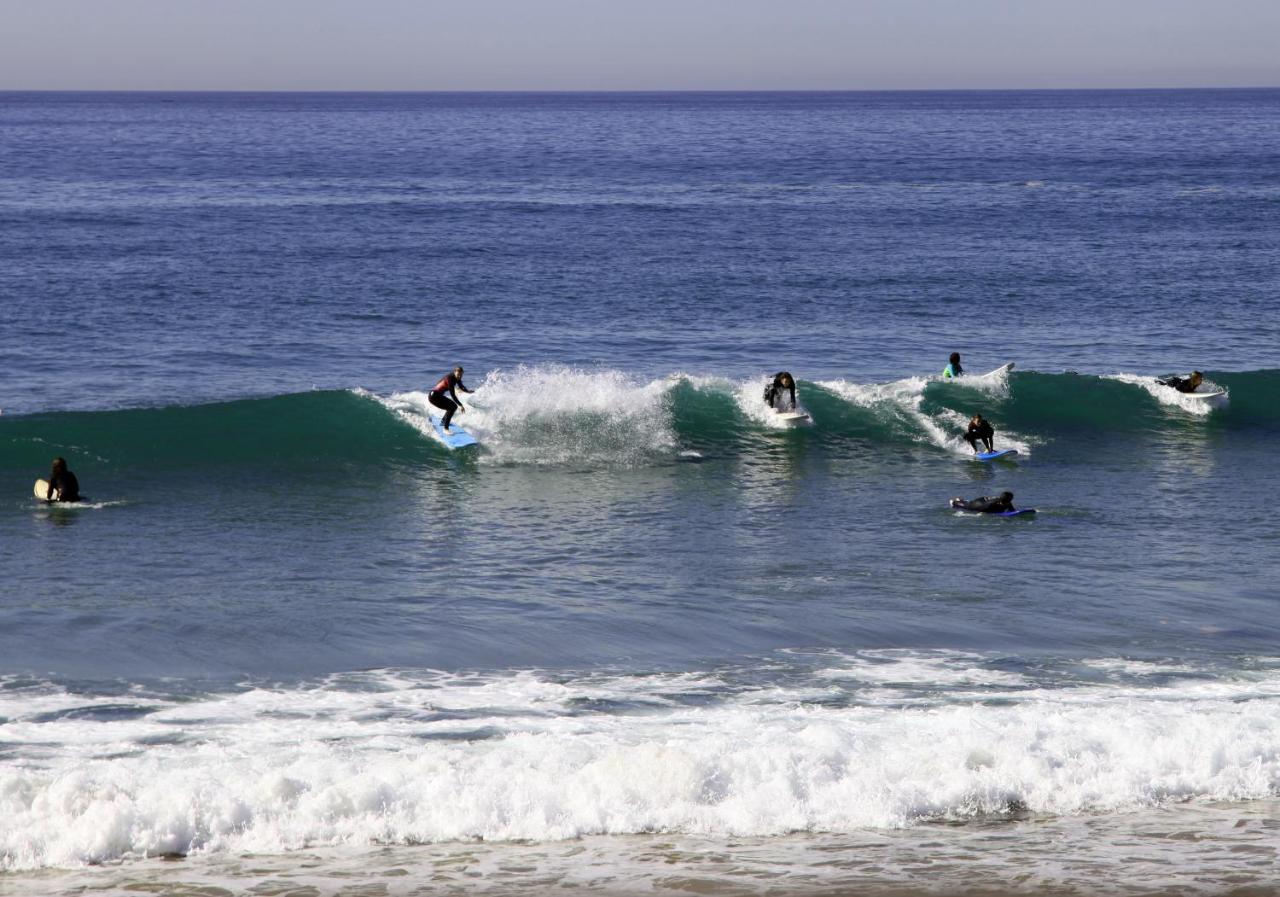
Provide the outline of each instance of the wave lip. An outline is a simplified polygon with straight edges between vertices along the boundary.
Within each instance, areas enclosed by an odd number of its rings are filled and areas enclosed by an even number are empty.
[[[0,415],[0,443],[13,470],[30,469],[32,480],[45,474],[52,456],[61,455],[90,474],[85,487],[118,470],[258,469],[363,468],[402,462],[416,467],[439,462],[445,455],[428,421],[426,392],[407,390],[384,396],[349,388],[202,404],[116,410]],[[812,418],[812,425],[789,431],[816,445],[855,441],[858,449],[923,445],[965,458],[972,454],[962,438],[967,418],[976,410],[996,427],[996,446],[1029,455],[1034,447],[1101,431],[1154,433],[1185,428],[1189,418],[1237,430],[1275,431],[1280,424],[1280,370],[1214,375],[1229,396],[1211,400],[1190,399],[1145,376],[1124,373],[1102,376],[1001,371],[948,383],[936,377],[908,377],[885,383],[859,383],[842,379],[799,382],[798,400]],[[689,450],[724,456],[777,447],[777,422],[761,401],[764,379],[682,374],[651,380],[616,370],[540,365],[491,371],[463,401],[469,410],[457,420],[481,439],[480,452],[468,452],[484,463],[617,467],[667,464]]]
[[[1053,688],[993,668],[981,656],[881,652],[852,658],[830,658],[823,673],[796,686],[740,686],[712,674],[557,677],[528,673],[475,676],[395,672],[356,674],[298,688],[258,688],[191,701],[140,698],[132,712],[94,710],[93,699],[42,690],[25,713],[21,689],[8,689],[0,738],[11,744],[43,745],[38,763],[8,763],[0,772],[0,869],[18,870],[159,854],[238,851],[273,853],[309,846],[490,840],[558,840],[592,834],[676,833],[738,837],[902,828],[933,820],[1123,812],[1173,801],[1265,799],[1280,794],[1280,669],[1154,682],[1105,681]]]
[[[857,384],[842,380],[819,382],[819,386],[846,401],[873,414],[889,427],[896,429],[911,441],[935,446],[958,456],[972,457],[974,451],[963,438],[971,413],[953,409],[939,403],[927,403],[926,398],[935,389],[954,390],[958,384],[936,378],[910,377],[884,384]],[[958,385],[977,390],[998,401],[1009,395],[1008,371],[999,369],[987,375],[964,378]],[[1025,456],[1031,453],[1030,440],[1005,426],[1003,420],[993,420],[996,430],[995,446],[997,450],[1013,449]],[[958,396],[948,396],[953,402],[958,400]]]
[[[1221,391],[1225,394],[1208,398],[1195,398],[1160,383],[1157,377],[1126,373],[1106,375],[1106,378],[1128,384],[1139,386],[1164,406],[1176,408],[1193,415],[1206,416],[1216,410],[1226,407],[1230,402],[1229,392],[1219,385],[1209,380],[1204,380],[1202,392],[1208,393]]]

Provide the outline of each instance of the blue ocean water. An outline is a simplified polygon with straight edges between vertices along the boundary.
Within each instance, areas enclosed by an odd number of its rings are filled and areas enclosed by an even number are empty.
[[[246,887],[285,878],[326,893],[391,862],[408,890],[473,867],[493,893],[572,885],[606,891],[788,888],[793,891],[1016,887],[1015,866],[1046,892],[1204,893],[1273,881],[1280,717],[1278,603],[1280,332],[1280,90],[1128,92],[665,94],[0,94],[0,695],[0,884],[25,894],[93,887]],[[475,392],[460,419],[482,446],[453,454],[432,437],[424,391],[456,363]],[[49,508],[29,496],[54,455],[65,455],[90,499],[83,508]],[[760,401],[767,374],[794,371],[810,426],[781,429]],[[1036,517],[1004,520],[957,515],[946,501],[1009,489]],[[959,435],[975,411],[991,419],[1013,462],[976,463]],[[1185,399],[1154,378],[1195,368],[1224,396]],[[937,375],[955,350],[971,376],[947,383]],[[186,855],[178,871],[147,858]]]

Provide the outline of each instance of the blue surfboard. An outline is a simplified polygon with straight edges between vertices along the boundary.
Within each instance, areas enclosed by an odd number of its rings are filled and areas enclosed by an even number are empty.
[[[445,432],[439,420],[433,415],[427,414],[428,417],[437,436],[446,446],[452,450],[479,444],[479,440],[453,422],[449,432]]]
[[[974,459],[982,461],[989,461],[1019,454],[1016,449],[1007,449],[989,452],[979,452],[974,454]]]

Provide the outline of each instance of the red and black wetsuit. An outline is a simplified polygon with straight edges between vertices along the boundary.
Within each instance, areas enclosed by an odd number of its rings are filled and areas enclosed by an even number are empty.
[[[442,427],[448,430],[453,415],[460,405],[456,395],[455,388],[465,393],[471,392],[454,373],[450,372],[440,379],[430,392],[428,397],[431,404],[444,411],[442,422]]]

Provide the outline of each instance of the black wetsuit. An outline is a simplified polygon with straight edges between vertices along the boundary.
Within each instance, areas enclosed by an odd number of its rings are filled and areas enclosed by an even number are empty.
[[[1171,387],[1182,393],[1194,393],[1199,385],[1192,385],[1190,378],[1174,377],[1158,380],[1159,384]]]
[[[789,391],[789,410],[795,410],[796,404],[796,396],[794,378],[787,372],[780,372],[775,375],[772,382],[765,390],[764,399],[767,405],[772,408],[776,407],[775,403],[784,391]],[[790,382],[791,386],[785,386],[783,382],[784,378]]]
[[[988,451],[993,451],[993,444],[994,430],[990,423],[984,419],[979,424],[969,423],[965,438],[974,451],[978,451],[977,440],[982,440]]]
[[[450,372],[439,380],[429,394],[428,398],[431,404],[444,411],[442,422],[442,427],[447,430],[450,425],[451,420],[460,403],[457,398],[455,387],[466,393],[471,392],[454,373]]]
[[[954,506],[963,510],[988,513],[1001,513],[1015,510],[1011,501],[1000,497],[983,497],[954,503]]]
[[[57,493],[59,502],[75,502],[81,500],[78,481],[74,474],[67,469],[58,474],[52,474],[49,483],[47,495],[52,495]]]

